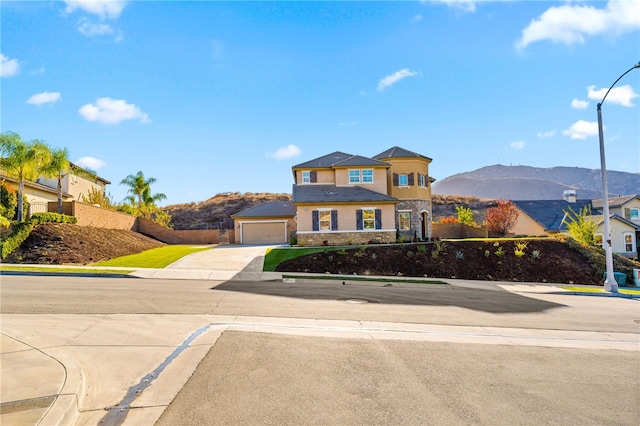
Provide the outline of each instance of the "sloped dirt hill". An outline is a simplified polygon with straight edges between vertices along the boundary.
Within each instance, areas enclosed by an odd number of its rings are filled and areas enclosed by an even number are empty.
[[[49,223],[36,226],[30,235],[16,251],[2,261],[6,263],[61,264],[88,264],[121,256],[138,253],[146,250],[164,245],[163,243],[132,231],[85,227],[69,224],[60,224]]]
[[[519,257],[514,254],[515,245],[513,241],[488,242],[480,241],[451,241],[443,242],[444,249],[436,254],[437,246],[433,243],[410,244],[387,246],[367,246],[363,248],[321,252],[304,256],[281,263],[276,270],[283,272],[303,272],[345,274],[468,279],[479,280],[514,281],[601,285],[602,279],[597,266],[593,265],[589,259],[562,242],[553,240],[533,240],[528,242],[523,256]]]

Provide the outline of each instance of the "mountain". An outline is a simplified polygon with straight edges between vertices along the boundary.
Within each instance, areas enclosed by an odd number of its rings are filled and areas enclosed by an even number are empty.
[[[600,170],[575,167],[565,167],[539,168],[527,166],[514,166],[492,165],[469,172],[457,174],[446,178],[433,185],[433,194],[446,195],[472,196],[484,199],[543,200],[561,199],[564,190],[576,190],[578,199],[602,199],[602,186]],[[640,174],[615,171],[607,171],[609,196],[640,194]]]

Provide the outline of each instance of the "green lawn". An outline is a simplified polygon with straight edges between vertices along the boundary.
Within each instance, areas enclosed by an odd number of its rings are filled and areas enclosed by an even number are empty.
[[[562,286],[563,289],[576,292],[589,293],[603,293],[606,291],[602,288],[598,287],[589,288],[591,287],[576,287]],[[618,292],[620,293],[632,295],[640,295],[640,290],[636,289],[630,289],[619,287]]]
[[[102,274],[128,274],[135,271],[133,269],[129,270],[105,269],[89,269],[69,267],[57,268],[42,266],[44,267],[32,266],[15,266],[1,265],[0,271],[34,272],[59,273]]]
[[[96,263],[95,266],[139,267],[146,268],[163,268],[172,263],[189,254],[210,249],[207,247],[184,245],[167,245],[162,247],[145,251],[137,254],[119,257],[109,260]]]
[[[346,247],[332,246],[330,247],[292,247],[274,248],[267,251],[265,256],[263,270],[269,272],[273,272],[277,266],[279,264],[286,260],[293,259],[308,254],[326,251],[333,251],[342,249]],[[356,246],[349,246],[349,248],[358,247]]]

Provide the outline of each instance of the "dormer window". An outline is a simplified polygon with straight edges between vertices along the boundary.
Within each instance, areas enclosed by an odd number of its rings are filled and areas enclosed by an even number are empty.
[[[302,183],[309,183],[311,182],[310,171],[302,171]]]

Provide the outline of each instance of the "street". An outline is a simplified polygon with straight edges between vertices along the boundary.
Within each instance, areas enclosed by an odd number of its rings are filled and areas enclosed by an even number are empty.
[[[8,424],[34,400],[7,387],[14,381],[4,366],[22,351],[10,350],[18,344],[32,347],[58,360],[76,363],[82,376],[75,424],[208,424],[538,424],[542,423],[635,424],[640,416],[640,301],[622,298],[568,295],[538,285],[461,282],[442,285],[369,284],[334,281],[261,282],[33,276],[3,274],[0,290],[3,343],[2,357],[2,420]],[[173,354],[173,358],[128,402],[126,393]],[[193,340],[180,349],[190,335]]]

